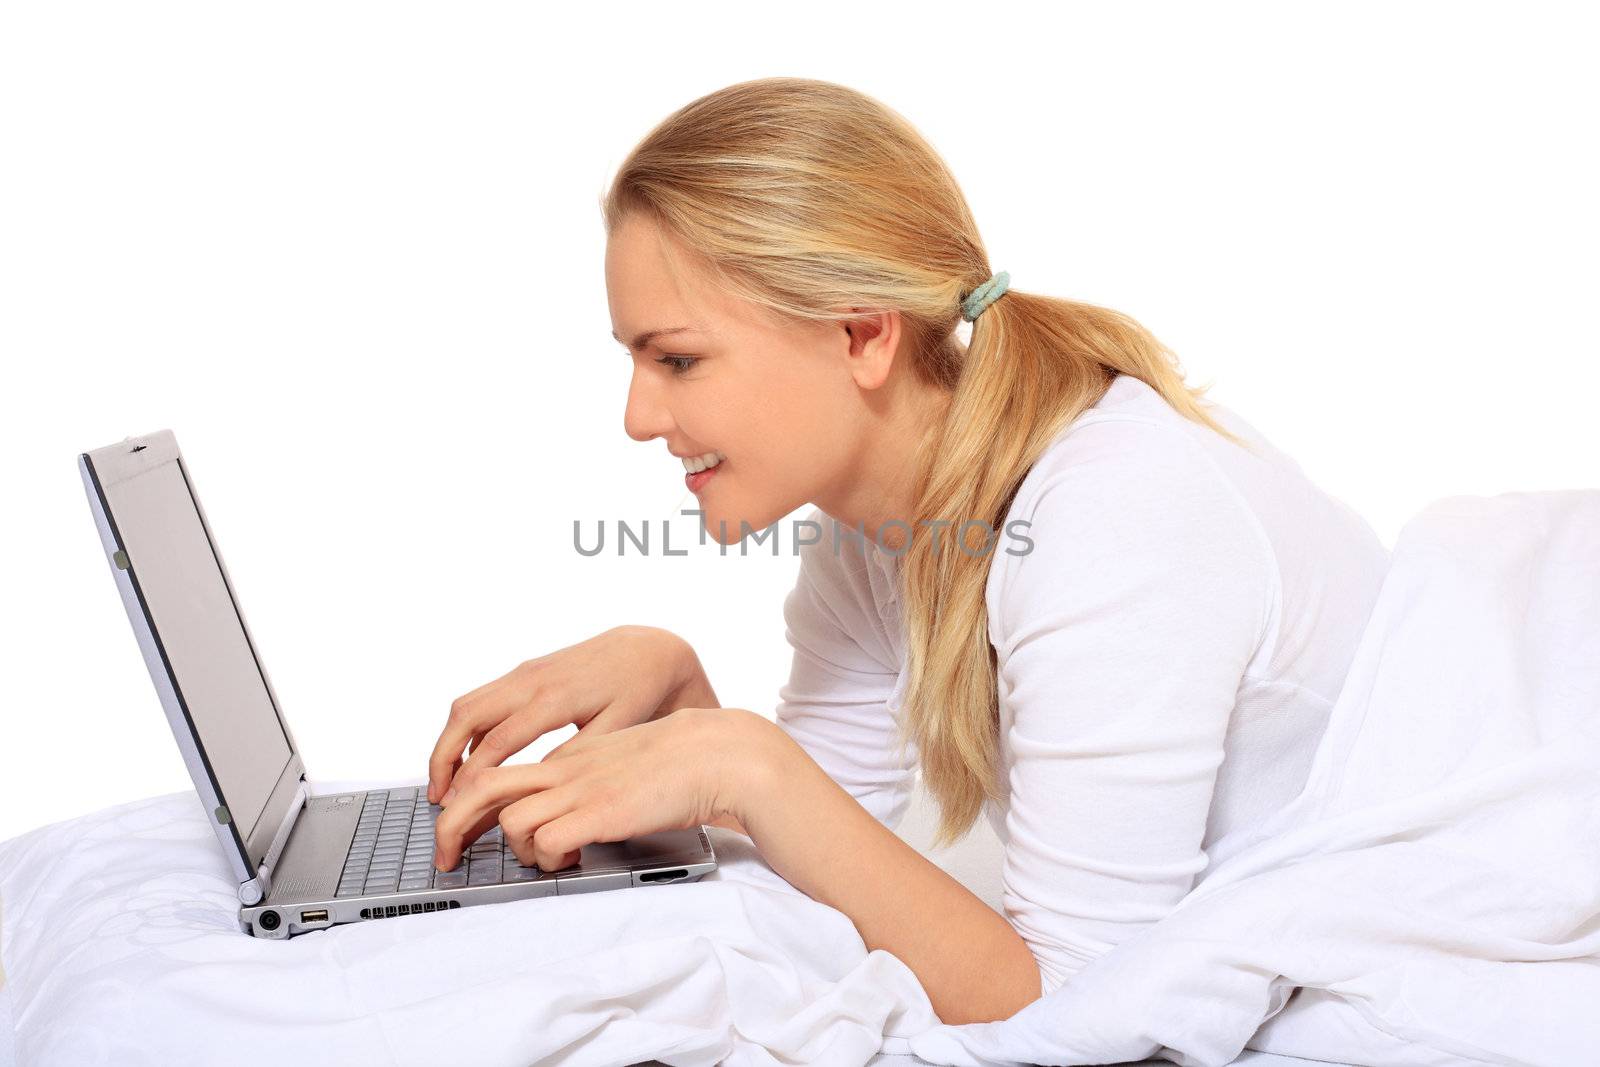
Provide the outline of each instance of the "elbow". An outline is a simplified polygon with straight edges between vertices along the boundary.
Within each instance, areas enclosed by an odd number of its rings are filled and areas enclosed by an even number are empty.
[[[1012,972],[1014,979],[1006,985],[1000,995],[990,999],[980,1007],[976,1005],[967,1005],[965,1009],[940,1010],[935,1004],[936,1014],[944,1025],[956,1025],[1001,1022],[1006,1021],[1040,998],[1042,988],[1050,984],[1046,974],[1030,952],[1024,952],[1021,957],[1026,963],[1018,962]]]

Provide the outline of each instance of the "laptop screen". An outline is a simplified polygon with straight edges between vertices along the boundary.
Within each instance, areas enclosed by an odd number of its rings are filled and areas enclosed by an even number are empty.
[[[103,491],[181,697],[189,713],[224,800],[243,839],[248,841],[291,757],[291,747],[177,457],[129,477],[103,485]]]

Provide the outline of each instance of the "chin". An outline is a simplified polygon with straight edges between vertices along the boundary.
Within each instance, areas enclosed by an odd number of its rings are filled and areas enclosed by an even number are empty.
[[[726,546],[738,544],[741,533],[741,516],[718,509],[707,508],[702,516],[703,528],[712,542]]]
[[[775,522],[788,512],[765,508],[733,510],[702,504],[703,513],[701,517],[703,528],[713,542],[726,546],[738,545],[746,528],[751,532],[759,532]],[[760,548],[770,552],[770,542],[763,542]],[[781,539],[782,531],[777,531],[775,535]]]

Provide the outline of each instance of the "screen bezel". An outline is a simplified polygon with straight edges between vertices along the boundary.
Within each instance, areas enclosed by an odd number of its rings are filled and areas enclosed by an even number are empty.
[[[164,430],[138,438],[133,438],[80,455],[80,466],[107,555],[149,670],[194,784],[207,809],[206,814],[242,883],[253,881],[295,799],[304,771],[302,758],[259,654],[207,518],[173,434]],[[137,561],[128,558],[105,489],[163,465],[175,462],[189,494],[290,753],[263,809],[252,817],[248,827],[240,825],[214,772],[186,702],[138,580]],[[125,567],[117,563],[118,552],[128,561]]]

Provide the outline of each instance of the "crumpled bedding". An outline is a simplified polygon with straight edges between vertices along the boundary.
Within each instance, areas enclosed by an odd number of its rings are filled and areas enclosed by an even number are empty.
[[[534,900],[348,926],[273,943],[243,936],[222,858],[193,792],[146,799],[0,842],[0,962],[19,1064],[216,1064],[270,1051],[306,1064],[562,1064],[1075,1064],[1167,1060],[1184,1065],[1287,1062],[1287,1056],[1358,1065],[1590,1063],[1600,1041],[1600,791],[1600,491],[1446,498],[1408,523],[1302,795],[1206,877],[1172,914],[1092,963],[1055,992],[1001,1023],[941,1026],[915,976],[889,952],[868,952],[846,916],[804,896],[768,868],[745,837],[712,827],[721,867],[701,882]]]
[[[340,927],[279,941],[253,939],[239,931],[235,898],[217,844],[193,792],[151,798],[31,832],[0,846],[4,965],[10,988],[21,1064],[215,1065],[263,1048],[304,1064],[628,1064],[656,1057],[675,1064],[867,1063],[886,1034],[914,1034],[938,1022],[913,973],[887,952],[869,952],[844,914],[808,899],[769,870],[743,835],[710,827],[720,867],[700,882],[523,901]]]
[[[1001,1023],[938,1029],[910,1040],[918,1054],[940,1063],[1099,1063],[1152,1055],[1189,1065],[1225,1064],[1243,1048],[1374,1065],[1497,1064],[1571,1065],[1600,1062],[1600,763],[1600,492],[1577,490],[1446,498],[1423,510],[1401,530],[1383,586],[1301,795],[1260,830],[1256,842],[1222,862],[1167,917],[1087,966],[1062,988]]]

